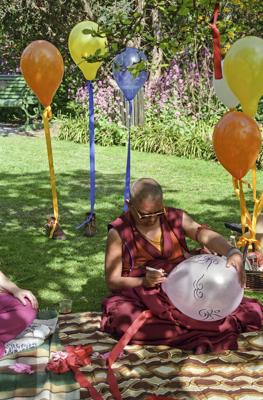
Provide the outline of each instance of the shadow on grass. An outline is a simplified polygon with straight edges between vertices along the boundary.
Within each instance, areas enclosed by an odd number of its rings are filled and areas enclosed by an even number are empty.
[[[82,232],[75,229],[85,219],[85,213],[89,211],[89,178],[83,170],[77,170],[73,173],[57,174],[60,223],[67,236],[68,240],[64,241],[56,241],[46,238],[44,231],[44,226],[48,215],[52,214],[51,190],[49,184],[49,177],[47,173],[34,173],[21,175],[9,174],[1,174],[1,208],[0,212],[1,218],[0,268],[23,287],[27,287],[36,293],[42,306],[50,307],[56,305],[61,298],[72,298],[74,303],[73,310],[95,310],[100,308],[101,299],[107,292],[104,281],[104,254],[107,231],[107,223],[121,213],[123,204],[123,175],[113,174],[96,174],[96,200],[97,232],[96,236],[89,238],[83,236]]]
[[[44,232],[44,226],[48,215],[52,214],[52,203],[48,172],[33,173],[20,175],[10,173],[0,174],[1,188],[0,196],[1,200],[0,268],[20,285],[33,291],[38,297],[41,307],[56,307],[61,298],[73,298],[73,311],[100,310],[101,299],[107,294],[104,278],[104,256],[107,231],[107,224],[122,212],[123,200],[124,178],[123,174],[96,173],[96,201],[97,233],[94,237],[88,238],[83,236],[82,232],[75,229],[85,219],[85,213],[89,211],[89,178],[84,170],[75,170],[74,172],[57,174],[60,223],[68,238],[66,241],[56,241],[48,239]],[[219,200],[209,199],[202,201],[203,211],[196,214],[190,213],[196,220],[203,223],[211,221],[211,225],[224,234],[229,234],[223,225],[224,221],[236,221],[236,198],[223,200],[221,196]],[[223,214],[211,216],[211,210],[220,206],[224,203]],[[174,195],[175,190],[164,188],[168,193],[168,198]]]

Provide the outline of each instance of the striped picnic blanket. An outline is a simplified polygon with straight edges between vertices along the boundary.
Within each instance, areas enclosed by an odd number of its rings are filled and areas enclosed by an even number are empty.
[[[8,355],[0,359],[0,400],[71,400],[78,400],[80,397],[79,386],[75,381],[71,372],[61,375],[56,374],[46,371],[45,368],[50,358],[50,353],[61,350],[62,349],[57,332],[50,337],[39,347],[18,353]],[[34,373],[29,375],[27,374],[19,374],[8,368],[16,363],[28,364],[33,367]],[[44,319],[54,318],[54,311],[41,312],[37,318]]]
[[[188,352],[166,346],[144,346],[132,345],[126,346],[123,353],[113,366],[114,371],[123,399],[128,400],[144,400],[162,398],[181,400],[263,400],[263,331],[240,335],[238,351],[227,351],[217,354],[194,355]],[[106,381],[107,372],[105,358],[116,342],[108,335],[99,331],[100,313],[88,312],[59,316],[59,334],[62,344],[67,345],[91,344],[93,348],[92,364],[80,369],[102,395],[105,400],[112,400]],[[80,389],[80,399],[90,399],[87,389]]]

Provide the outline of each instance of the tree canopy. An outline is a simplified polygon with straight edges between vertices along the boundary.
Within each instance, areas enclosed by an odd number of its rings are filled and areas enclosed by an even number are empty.
[[[43,0],[1,0],[0,12],[1,30],[0,34],[1,46],[1,60],[17,66],[22,50],[32,41],[38,39],[45,39],[50,41],[59,48],[63,56],[69,58],[67,43],[69,33],[75,24],[85,19],[95,20],[99,25],[100,29],[106,33],[109,46],[109,53],[107,59],[109,63],[115,54],[128,45],[133,45],[145,51],[154,70],[156,70],[170,62],[176,53],[188,46],[194,45],[198,47],[205,45],[211,48],[211,30],[209,26],[216,0],[120,0],[116,1],[102,0],[55,0],[51,1]],[[226,51],[230,44],[241,36],[248,35],[262,36],[263,30],[262,18],[263,12],[263,2],[256,0],[230,0],[221,2],[218,26],[221,33],[222,52]]]

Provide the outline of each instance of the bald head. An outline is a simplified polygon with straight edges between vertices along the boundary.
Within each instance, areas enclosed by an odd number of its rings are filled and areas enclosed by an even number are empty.
[[[141,178],[136,181],[133,184],[131,188],[131,196],[130,198],[131,202],[136,203],[138,204],[147,199],[164,201],[163,200],[163,194],[162,189],[159,183],[153,179],[151,178]]]

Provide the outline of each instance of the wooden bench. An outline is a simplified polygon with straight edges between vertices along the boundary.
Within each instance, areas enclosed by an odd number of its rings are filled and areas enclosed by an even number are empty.
[[[37,118],[40,114],[40,106],[37,98],[32,92],[27,85],[22,75],[14,74],[16,75],[6,75],[0,74],[0,107],[9,108],[19,108],[23,110],[26,116],[26,125],[29,124],[30,120]]]

